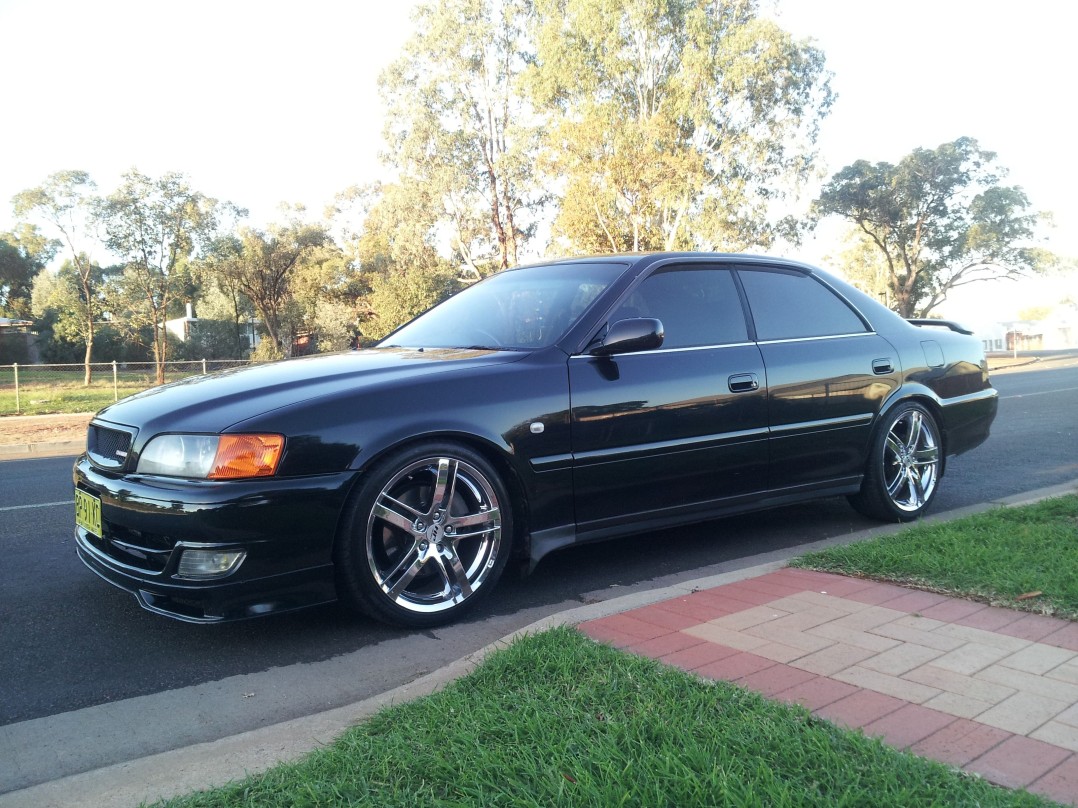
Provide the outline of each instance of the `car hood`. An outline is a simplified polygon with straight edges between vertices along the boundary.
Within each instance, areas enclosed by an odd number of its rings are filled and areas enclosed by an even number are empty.
[[[196,376],[135,394],[99,411],[95,419],[137,428],[140,442],[160,432],[189,432],[214,433],[226,431],[230,426],[268,412],[313,399],[352,395],[377,388],[404,378],[414,381],[417,376],[459,371],[518,361],[525,353],[488,350],[378,348],[353,352],[318,356],[222,371],[205,376]]]

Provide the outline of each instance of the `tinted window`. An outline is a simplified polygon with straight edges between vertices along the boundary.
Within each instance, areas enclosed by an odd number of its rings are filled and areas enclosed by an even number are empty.
[[[637,317],[657,318],[663,323],[665,334],[662,348],[675,348],[747,342],[748,335],[740,299],[730,272],[726,270],[682,267],[659,271],[645,279],[613,313],[610,322]]]
[[[458,293],[392,334],[379,344],[411,347],[472,347],[529,349],[550,346],[575,323],[597,296],[625,270],[625,264],[598,262],[550,266],[538,266],[501,272]]]
[[[790,339],[866,332],[865,325],[854,311],[828,288],[810,276],[795,272],[739,270],[739,275],[746,293],[759,340]]]

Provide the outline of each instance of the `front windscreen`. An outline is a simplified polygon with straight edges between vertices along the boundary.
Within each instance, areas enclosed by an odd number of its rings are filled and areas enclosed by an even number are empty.
[[[606,262],[580,263],[529,267],[504,271],[471,286],[422,315],[384,339],[380,346],[445,348],[537,349],[553,345],[579,318],[600,293],[619,276],[626,265]]]

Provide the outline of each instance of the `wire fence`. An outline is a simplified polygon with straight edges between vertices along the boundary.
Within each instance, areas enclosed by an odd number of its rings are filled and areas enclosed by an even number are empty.
[[[85,364],[20,364],[0,365],[0,416],[11,415],[93,412],[128,395],[157,386],[156,364],[151,362],[91,363],[88,383]],[[165,362],[165,381],[169,382],[224,369],[249,365],[247,360],[203,360]]]

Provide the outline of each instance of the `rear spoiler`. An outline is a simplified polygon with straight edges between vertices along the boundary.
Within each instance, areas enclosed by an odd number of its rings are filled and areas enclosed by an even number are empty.
[[[913,325],[922,327],[927,326],[944,327],[961,334],[973,336],[974,332],[952,321],[937,319],[908,319],[907,321]]]

